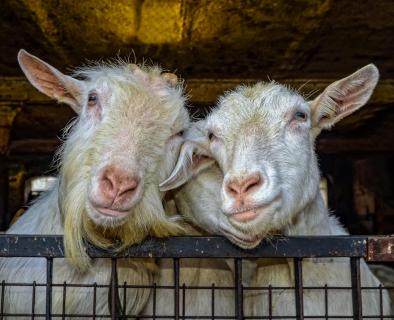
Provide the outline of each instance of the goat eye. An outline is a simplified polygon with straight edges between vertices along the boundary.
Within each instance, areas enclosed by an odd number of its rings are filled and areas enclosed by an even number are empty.
[[[209,132],[208,134],[208,138],[211,142],[215,137],[215,135],[211,132]]]
[[[97,104],[98,98],[97,93],[96,93],[92,92],[94,93],[89,93],[88,98],[88,105],[89,107],[93,107]]]
[[[184,134],[184,130],[182,130],[180,131],[175,135],[182,137]]]
[[[295,111],[294,117],[296,120],[301,121],[306,121],[307,119],[307,115],[306,113],[301,111],[297,111],[296,113]]]

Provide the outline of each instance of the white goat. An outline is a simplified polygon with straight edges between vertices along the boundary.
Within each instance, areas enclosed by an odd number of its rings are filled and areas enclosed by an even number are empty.
[[[300,235],[344,235],[348,234],[334,217],[330,215],[323,202],[319,189],[319,171],[314,147],[316,138],[322,129],[327,129],[346,116],[363,106],[369,99],[378,81],[379,73],[375,65],[368,65],[348,77],[332,83],[313,101],[307,102],[297,92],[277,83],[259,83],[251,87],[243,86],[221,98],[218,107],[205,121],[204,133],[195,141],[195,146],[189,141],[190,154],[195,149],[203,149],[215,159],[224,174],[223,182],[216,192],[221,195],[221,215],[218,210],[213,210],[211,226],[217,226],[216,232],[224,235],[242,248],[254,248],[264,239],[276,234],[291,236]],[[303,259],[303,286],[349,287],[351,283],[349,258],[327,259]],[[250,286],[292,287],[294,283],[292,261],[261,261],[257,262]],[[351,289],[330,289],[328,293],[328,316],[352,316]],[[295,316],[295,304],[294,289],[274,289],[272,293],[272,316]],[[245,291],[245,316],[269,316],[268,290]],[[169,190],[190,178],[197,165],[192,164],[187,157],[181,157],[170,178],[161,184],[162,189]],[[324,316],[324,290],[304,289],[304,315],[309,316]],[[379,317],[379,289],[362,291],[363,315]],[[361,286],[376,287],[380,284],[362,259],[361,264]],[[387,292],[383,290],[384,315],[390,314],[390,304]]]
[[[8,230],[7,234],[53,234],[64,235],[66,259],[55,259],[53,281],[57,284],[98,284],[95,315],[108,315],[108,289],[99,285],[108,285],[110,281],[110,260],[104,259],[90,260],[84,250],[83,241],[87,240],[102,248],[117,244],[121,248],[139,242],[149,235],[161,237],[176,234],[182,229],[176,220],[167,217],[162,206],[158,185],[174,166],[183,139],[180,134],[188,125],[189,120],[181,88],[172,74],[162,74],[159,68],[140,67],[120,61],[113,64],[99,64],[80,69],[75,74],[80,80],[63,74],[43,61],[21,50],[18,55],[19,64],[30,82],[44,94],[70,105],[79,115],[67,129],[67,139],[59,153],[59,181],[50,192],[39,198],[29,210]],[[36,315],[45,313],[45,287],[36,287],[35,306],[32,306],[32,282],[46,283],[46,263],[44,259],[34,258],[9,258],[0,260],[0,279],[10,283],[25,283],[31,286],[6,286],[4,312],[14,314],[29,314],[34,307]],[[152,283],[152,261],[121,259],[118,264],[119,283],[148,285]],[[65,314],[93,314],[93,288],[67,287]],[[127,289],[127,314],[138,314],[148,299],[149,289]],[[62,313],[62,288],[53,287],[52,313]]]
[[[234,284],[232,268],[222,259],[180,259],[180,277],[179,281],[181,286],[179,304],[180,315],[185,315],[186,319],[193,319],[197,316],[203,317],[220,316],[229,318],[235,314],[234,293],[232,289],[223,289],[223,287],[231,288]],[[220,199],[212,196],[212,192],[216,194],[223,178],[221,171],[214,163],[212,159],[199,155],[187,154],[191,149],[186,141],[180,152],[180,157],[189,159],[196,166],[194,171],[188,171],[196,177],[174,191],[172,195],[176,205],[176,213],[181,214],[189,224],[188,235],[199,235],[217,231],[217,227],[209,224],[212,222],[211,215],[214,210],[220,210]],[[158,316],[174,316],[174,299],[173,288],[157,289],[155,311]],[[154,281],[159,286],[174,286],[173,261],[168,259],[162,259],[159,264],[159,268]],[[197,122],[185,132],[185,139],[191,139],[200,133]],[[152,294],[142,315],[147,316],[152,315],[154,302]],[[215,287],[214,292],[214,305],[212,309],[212,283]],[[185,285],[185,295],[183,291],[183,285]],[[177,183],[184,183],[186,179]],[[186,300],[183,302],[183,295]],[[177,171],[182,169],[174,169]],[[195,287],[190,289],[187,287]]]

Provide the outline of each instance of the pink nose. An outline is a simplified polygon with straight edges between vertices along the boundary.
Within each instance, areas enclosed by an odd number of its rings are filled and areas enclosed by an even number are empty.
[[[226,191],[231,197],[241,198],[241,199],[254,191],[263,184],[263,179],[259,173],[254,173],[248,175],[241,178],[230,178],[227,182],[225,186]]]
[[[113,204],[121,204],[133,197],[136,193],[138,189],[140,182],[140,178],[129,174],[120,169],[113,167],[107,167],[102,174],[99,181],[99,187],[101,194],[105,199]]]

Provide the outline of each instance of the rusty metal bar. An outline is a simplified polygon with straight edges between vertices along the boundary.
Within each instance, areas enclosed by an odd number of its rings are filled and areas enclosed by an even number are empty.
[[[351,271],[351,277],[352,295],[353,315],[353,319],[356,320],[362,320],[362,304],[361,287],[360,264],[360,258],[356,258],[352,257],[350,261]]]
[[[367,256],[367,261],[377,261],[394,262],[394,236],[393,235],[389,236],[372,236],[368,237]]]
[[[266,257],[273,258],[332,257],[366,257],[368,237],[364,236],[319,236],[275,237],[269,242],[264,242],[252,250],[243,250],[233,245],[225,237],[214,236],[210,237],[175,237],[164,239],[149,238],[140,244],[131,246],[123,251],[98,249],[87,243],[87,250],[90,258],[112,258],[116,257],[123,258],[148,258],[152,257],[161,258],[247,258]],[[14,235],[2,234],[0,238],[0,257],[64,257],[63,236]]]

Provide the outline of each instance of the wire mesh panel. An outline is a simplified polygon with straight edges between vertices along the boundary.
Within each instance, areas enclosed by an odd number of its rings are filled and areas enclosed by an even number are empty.
[[[242,250],[220,237],[179,237],[164,239],[148,239],[139,245],[133,246],[120,253],[97,249],[87,243],[87,250],[94,264],[98,264],[108,271],[108,276],[98,272],[86,281],[78,283],[79,275],[61,281],[65,264],[62,237],[54,236],[0,235],[0,319],[298,319],[394,319],[388,298],[388,292],[393,292],[394,287],[381,285],[370,272],[365,261],[392,262],[394,258],[392,252],[394,237],[368,237],[354,236],[277,238],[252,250]],[[123,272],[136,267],[128,261],[140,261],[153,258],[159,267],[159,278],[152,273],[148,283],[126,282],[121,279]],[[15,273],[13,268],[20,268],[21,277],[9,277],[8,272]],[[35,269],[39,266],[43,270],[38,277]],[[23,303],[15,303],[22,296]],[[141,308],[133,308],[140,303]],[[129,310],[138,310],[135,314]]]

